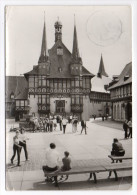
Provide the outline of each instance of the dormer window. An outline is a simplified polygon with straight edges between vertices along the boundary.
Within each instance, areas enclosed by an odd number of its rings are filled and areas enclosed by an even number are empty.
[[[60,67],[58,68],[59,72],[62,72],[62,68]]]
[[[14,95],[13,91],[10,95],[10,98],[13,99],[14,99]]]
[[[127,76],[124,76],[124,81],[126,81],[129,77],[129,75],[125,75]]]
[[[60,45],[57,49],[57,55],[58,55],[62,56],[63,54],[63,50],[61,46]]]

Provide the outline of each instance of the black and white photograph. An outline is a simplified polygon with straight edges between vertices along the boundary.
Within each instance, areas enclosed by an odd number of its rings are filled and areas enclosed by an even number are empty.
[[[130,5],[124,5],[74,6],[52,6],[6,5],[5,10],[5,121],[6,130],[5,137],[5,151],[6,155],[5,162],[6,168],[5,172],[6,188],[7,191],[29,191],[33,190],[38,191],[60,191],[83,190],[88,191],[113,190],[111,191],[122,190],[128,191],[132,190],[132,160],[133,156],[132,137],[132,47],[132,9]]]

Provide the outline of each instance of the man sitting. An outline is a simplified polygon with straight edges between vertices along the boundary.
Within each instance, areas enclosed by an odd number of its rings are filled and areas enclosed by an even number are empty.
[[[124,150],[122,145],[118,140],[117,138],[114,138],[113,142],[112,147],[111,155],[118,156],[124,156],[125,152],[125,150]],[[122,160],[118,160],[121,162],[122,162]]]
[[[52,172],[57,171],[59,167],[58,168],[59,160],[59,154],[55,148],[56,148],[56,145],[53,143],[51,143],[50,146],[46,151],[46,166],[44,166],[42,167],[45,174],[45,172]],[[57,186],[57,176],[54,176],[55,185]],[[52,181],[52,176],[51,178],[47,177],[46,181]]]

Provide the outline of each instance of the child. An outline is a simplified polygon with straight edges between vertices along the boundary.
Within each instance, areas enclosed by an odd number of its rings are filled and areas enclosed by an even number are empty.
[[[62,159],[63,165],[61,168],[61,171],[67,171],[71,169],[70,162],[71,164],[71,159],[69,157],[69,152],[65,151],[64,153],[65,157]],[[62,175],[60,179],[64,178],[63,177],[63,175]],[[66,179],[68,179],[68,177],[66,174]]]

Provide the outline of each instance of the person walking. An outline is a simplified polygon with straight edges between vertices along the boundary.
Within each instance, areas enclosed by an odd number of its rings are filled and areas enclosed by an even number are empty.
[[[127,134],[128,126],[127,122],[129,121],[125,120],[123,124],[123,129],[125,132],[125,139],[127,139]]]
[[[68,122],[66,118],[63,118],[62,122],[63,128],[63,133],[65,134],[66,127],[67,123]]]
[[[47,164],[42,167],[42,168],[45,174],[46,171],[47,172],[53,172],[58,170],[59,168],[59,154],[57,150],[56,149],[56,145],[54,143],[50,143],[49,149],[48,147],[46,150],[45,159],[46,163]],[[58,186],[57,181],[57,176],[54,176],[55,186]],[[51,178],[47,177],[46,181],[52,181],[52,176]]]
[[[74,117],[74,120],[72,122],[72,129],[73,133],[76,133],[77,129],[78,120],[77,117]]]
[[[69,123],[73,122],[72,121],[72,117],[73,118],[71,114],[69,118]]]
[[[53,121],[54,120],[50,119],[49,124],[50,132],[54,131],[53,130]]]
[[[49,120],[50,119],[46,118],[46,132],[49,132]]]
[[[30,160],[28,158],[27,144],[26,141],[30,139],[25,135],[25,131],[24,128],[21,128],[21,133],[20,138],[19,145],[23,147],[25,155],[26,161]],[[20,154],[22,149],[21,147]]]
[[[81,135],[84,129],[85,130],[85,134],[87,134],[86,128],[87,126],[86,127],[86,122],[87,121],[83,120],[81,122],[82,131],[81,129]]]
[[[13,164],[13,161],[15,157],[17,151],[17,160],[18,158],[17,166],[21,166],[20,163],[20,154],[22,146],[19,145],[19,129],[18,131],[17,129],[16,134],[13,138],[13,155],[11,159],[11,163]]]
[[[127,124],[129,129],[129,130],[128,139],[129,137],[132,138],[132,120],[130,119]]]
[[[59,116],[59,119],[60,131],[62,131],[62,116]]]

